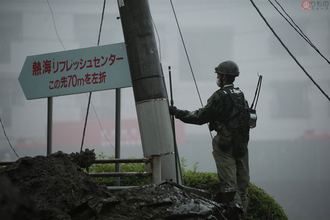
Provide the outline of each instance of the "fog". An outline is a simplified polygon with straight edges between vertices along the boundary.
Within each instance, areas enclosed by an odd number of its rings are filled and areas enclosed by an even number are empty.
[[[305,74],[274,36],[249,1],[191,0],[172,0],[174,5],[203,105],[217,88],[214,67],[224,60],[233,60],[238,64],[241,73],[234,83],[243,90],[248,101],[252,102],[259,74],[264,77],[257,109],[258,118],[257,127],[251,131],[251,139],[249,144],[251,181],[265,190],[281,204],[290,219],[327,219],[330,214],[326,200],[330,195],[328,188],[330,177],[328,158],[330,143],[330,105],[328,100]],[[26,100],[18,79],[25,60],[27,56],[97,46],[103,4],[102,0],[87,1],[83,0],[57,1],[26,0],[0,0],[0,116],[9,139],[19,156],[46,155],[47,131],[47,99]],[[172,70],[174,104],[181,109],[194,110],[201,107],[201,105],[171,6],[170,1],[158,0],[149,0],[151,13],[155,26],[155,35],[167,90],[170,91],[169,84],[168,65]],[[299,62],[326,94],[330,95],[330,65],[284,20],[268,1],[256,0],[255,2],[274,30]],[[53,100],[53,151],[61,150],[65,152],[79,151],[88,101],[88,93],[56,97]],[[93,92],[84,148],[95,148],[97,153],[103,152],[109,156],[114,155],[115,90]],[[279,1],[285,10],[324,56],[330,60],[330,1],[319,1],[322,5],[312,2],[311,10],[303,10],[302,1]],[[198,171],[215,173],[216,169],[212,154],[211,138],[207,125],[199,126],[184,124],[176,120],[177,139],[180,157],[187,159],[187,168],[192,169],[197,162]],[[123,88],[121,92],[121,114],[122,122],[121,157],[143,157],[132,88]],[[124,42],[117,3],[113,0],[106,2],[106,6],[100,41],[100,45]],[[1,129],[0,134],[0,160],[13,160],[17,159]]]

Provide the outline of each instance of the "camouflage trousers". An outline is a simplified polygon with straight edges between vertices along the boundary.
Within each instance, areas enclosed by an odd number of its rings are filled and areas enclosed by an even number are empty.
[[[248,149],[244,156],[240,158],[235,158],[233,154],[233,147],[223,149],[219,143],[223,143],[220,140],[221,136],[219,134],[214,137],[212,142],[213,148],[213,155],[216,163],[219,181],[223,191],[224,190],[230,188],[236,189],[236,192],[233,203],[237,204],[244,208],[246,204],[247,195],[247,191],[250,179],[249,172],[248,153]],[[247,147],[247,142],[244,147],[248,148]]]

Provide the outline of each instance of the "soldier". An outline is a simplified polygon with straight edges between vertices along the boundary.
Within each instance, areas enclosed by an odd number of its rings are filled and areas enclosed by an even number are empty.
[[[235,207],[242,210],[246,204],[247,190],[250,178],[249,174],[248,153],[249,129],[250,131],[249,122],[250,116],[247,110],[248,106],[243,93],[239,88],[235,88],[233,84],[235,77],[239,76],[239,69],[236,63],[232,61],[226,61],[219,64],[215,69],[215,73],[217,73],[217,84],[220,88],[208,99],[206,106],[195,111],[179,110],[174,106],[170,108],[170,114],[184,122],[199,125],[209,123],[210,131],[214,130],[218,133],[213,139],[212,143],[213,147],[213,154],[216,163],[219,181],[221,186],[221,193],[229,192],[234,189],[236,192],[233,201],[227,201],[231,207]]]

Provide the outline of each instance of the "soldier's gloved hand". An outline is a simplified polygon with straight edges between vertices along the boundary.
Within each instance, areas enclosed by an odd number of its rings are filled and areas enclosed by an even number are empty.
[[[169,109],[170,115],[175,115],[177,111],[177,107],[174,106],[170,106]]]

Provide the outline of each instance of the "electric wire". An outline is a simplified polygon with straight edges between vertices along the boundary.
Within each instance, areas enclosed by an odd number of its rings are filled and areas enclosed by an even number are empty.
[[[100,120],[97,113],[96,114],[96,110],[93,104],[93,102],[91,102],[91,105],[95,113],[95,115],[97,119],[101,129],[103,135],[106,139],[110,145],[113,149],[115,152],[115,149],[110,141],[106,135],[104,129]],[[86,95],[88,96],[87,93]]]
[[[101,129],[102,133],[112,148],[114,149],[113,145],[111,143],[105,133],[102,125],[100,121],[97,113],[91,100],[87,101],[90,102],[92,106],[94,112],[97,118],[99,125]],[[65,51],[66,49],[60,38],[58,34],[54,17],[52,9],[50,4],[47,0],[47,2],[49,6],[52,16],[52,18],[56,34],[58,38],[58,39],[62,45]],[[103,10],[102,14],[100,27],[98,39],[97,45],[99,45],[100,41],[100,39],[102,27],[104,16],[104,12],[106,1],[107,0],[104,0],[103,6]],[[85,132],[86,131],[82,132],[85,133]],[[84,129],[85,131],[85,126]]]
[[[285,10],[281,4],[276,0],[275,1],[288,18],[286,18],[283,14],[271,1],[272,0],[268,0],[269,2],[275,9],[289,24],[309,45],[324,59],[326,60],[329,65],[330,63],[330,62],[318,49],[312,42],[308,37],[295,22],[292,18]],[[289,18],[291,21],[291,22],[287,19]]]
[[[291,52],[279,37],[270,25],[259,9],[255,4],[253,0],[250,0],[250,1],[254,7],[266,24],[272,32],[274,35],[285,49],[296,63],[302,70],[307,76],[314,84],[324,95],[330,102],[330,98],[322,89],[314,80],[308,73],[304,68],[294,56]]]
[[[9,145],[17,157],[20,158],[15,150],[12,145],[7,135],[2,121],[0,117],[0,121],[3,131],[3,132],[6,138],[8,143],[9,143]]]
[[[172,0],[170,0],[170,1],[172,8],[173,12],[176,22],[179,32],[183,45],[188,62],[193,79],[196,89],[200,102],[200,103],[202,107],[204,106],[202,101],[198,86],[196,81],[194,73],[190,60],[186,47],[183,36],[181,30],[176,14]],[[213,137],[213,136],[210,130],[209,131],[211,138],[212,141]],[[209,124],[208,122],[208,126],[209,128]]]
[[[99,46],[100,42],[101,34],[103,23],[105,8],[106,4],[106,0],[104,0],[103,5],[102,13],[100,25],[98,39],[97,46]]]
[[[91,100],[92,92],[90,92],[89,95],[88,103],[87,108],[85,120],[83,131],[83,133],[81,145],[80,152],[82,152],[85,136],[86,129],[87,125],[88,118],[90,105],[91,104]],[[104,0],[103,5],[102,14],[101,19],[99,32],[97,46],[99,46],[101,34],[103,22],[105,9],[106,1],[107,0]],[[99,123],[102,129],[102,124],[101,126],[100,122],[98,118]],[[102,130],[102,131],[105,136],[103,129]],[[106,138],[107,140],[109,139],[107,138]],[[112,144],[111,146],[113,147]],[[94,110],[95,112],[95,109]]]
[[[48,5],[51,12],[52,18],[53,23],[56,34],[59,41],[64,49],[65,51],[66,49],[59,36],[56,25],[54,16],[53,11],[50,4],[48,0],[47,1]],[[14,152],[17,157],[20,158],[15,150],[12,145],[7,135],[3,124],[1,118],[0,119],[0,120],[4,134],[10,146]]]
[[[65,51],[66,49],[59,36],[55,22],[53,11],[50,4],[48,0],[47,1],[47,2],[51,12],[53,23],[57,37],[58,37],[58,39],[63,47]]]
[[[202,108],[204,106],[202,101],[201,97],[197,84],[193,70],[190,60],[185,43],[183,37],[181,30],[176,14],[172,1],[173,0],[170,0],[170,1],[175,18],[176,22],[180,35],[183,45],[188,62],[192,75],[195,85],[199,98]]]
[[[281,4],[277,1],[275,1],[280,7],[284,13],[285,13],[288,18],[290,18],[291,22],[287,19],[273,3],[269,0],[268,0],[269,2],[278,12],[294,29],[310,44],[311,44],[311,41],[310,40],[304,33],[300,28],[294,21],[291,17],[284,9]]]
[[[85,119],[84,127],[83,129],[83,133],[81,145],[80,152],[82,152],[84,141],[86,130],[88,118],[90,105],[91,101],[92,92],[90,92],[89,95],[88,103],[87,108]]]

